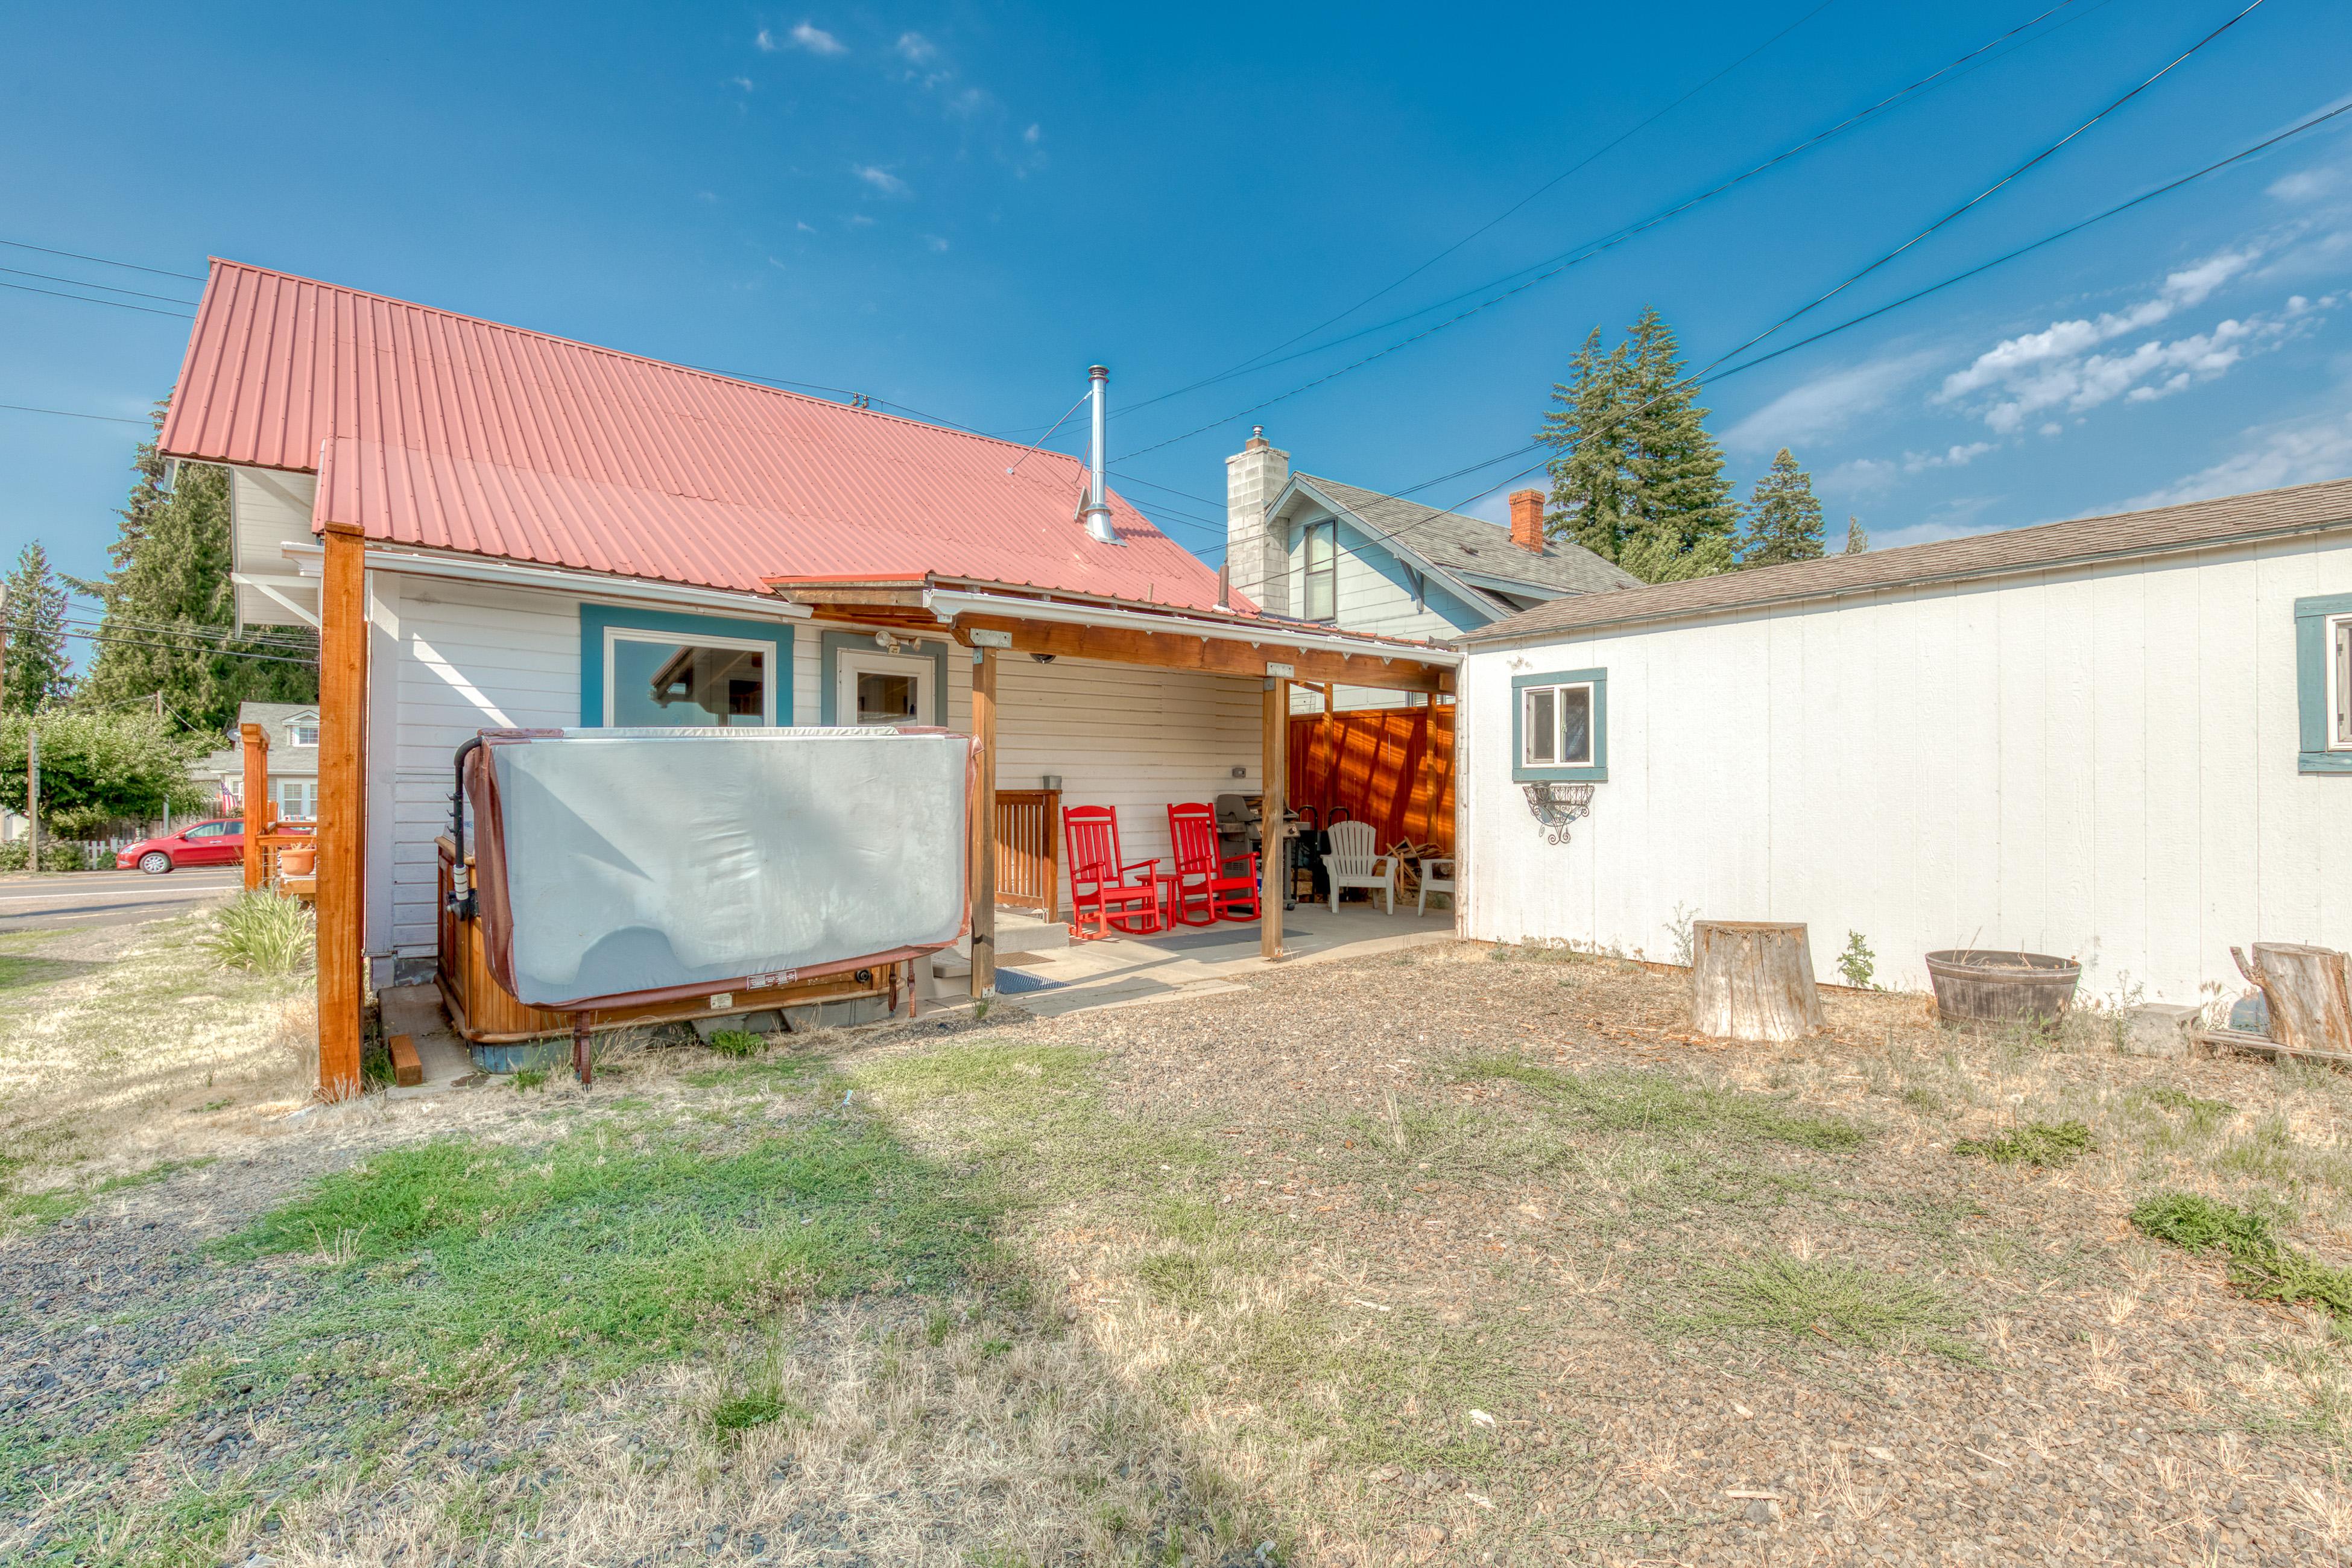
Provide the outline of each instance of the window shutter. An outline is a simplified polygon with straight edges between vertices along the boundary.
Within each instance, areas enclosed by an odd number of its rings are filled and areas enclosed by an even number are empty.
[[[2352,595],[2337,595],[2295,600],[2294,638],[2300,772],[2307,773],[2352,773],[2352,751],[2333,748],[2336,716],[2330,709],[2329,677],[2330,658],[2342,659],[2344,652],[2331,644],[2330,617],[2352,615]]]

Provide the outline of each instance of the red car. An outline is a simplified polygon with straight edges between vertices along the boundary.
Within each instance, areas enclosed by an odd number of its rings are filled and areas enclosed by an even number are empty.
[[[163,874],[180,867],[236,864],[242,860],[244,849],[244,823],[236,817],[197,822],[176,833],[139,841],[117,852],[117,868],[137,868],[151,874]],[[287,823],[280,825],[281,832],[308,832],[304,825]]]

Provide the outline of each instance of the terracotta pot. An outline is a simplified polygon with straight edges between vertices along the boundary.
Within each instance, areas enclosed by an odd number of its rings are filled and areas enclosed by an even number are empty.
[[[317,851],[314,846],[301,848],[288,848],[280,851],[278,858],[278,871],[282,876],[307,877],[312,875]]]

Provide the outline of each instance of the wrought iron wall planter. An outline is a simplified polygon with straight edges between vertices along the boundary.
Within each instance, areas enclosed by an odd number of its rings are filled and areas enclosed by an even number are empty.
[[[1589,783],[1528,783],[1521,784],[1530,810],[1544,831],[1547,842],[1555,845],[1569,841],[1570,825],[1590,814],[1595,786]]]

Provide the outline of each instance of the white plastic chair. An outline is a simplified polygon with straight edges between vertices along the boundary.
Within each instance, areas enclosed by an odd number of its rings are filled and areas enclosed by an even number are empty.
[[[1337,913],[1341,891],[1348,888],[1378,889],[1385,895],[1385,912],[1393,915],[1398,866],[1394,856],[1375,854],[1375,827],[1369,822],[1349,820],[1335,824],[1328,830],[1332,849],[1322,857],[1328,876],[1331,912]]]
[[[1423,858],[1419,863],[1420,876],[1419,897],[1416,914],[1425,914],[1428,896],[1433,891],[1445,893],[1450,899],[1455,894],[1454,860],[1452,857]]]

